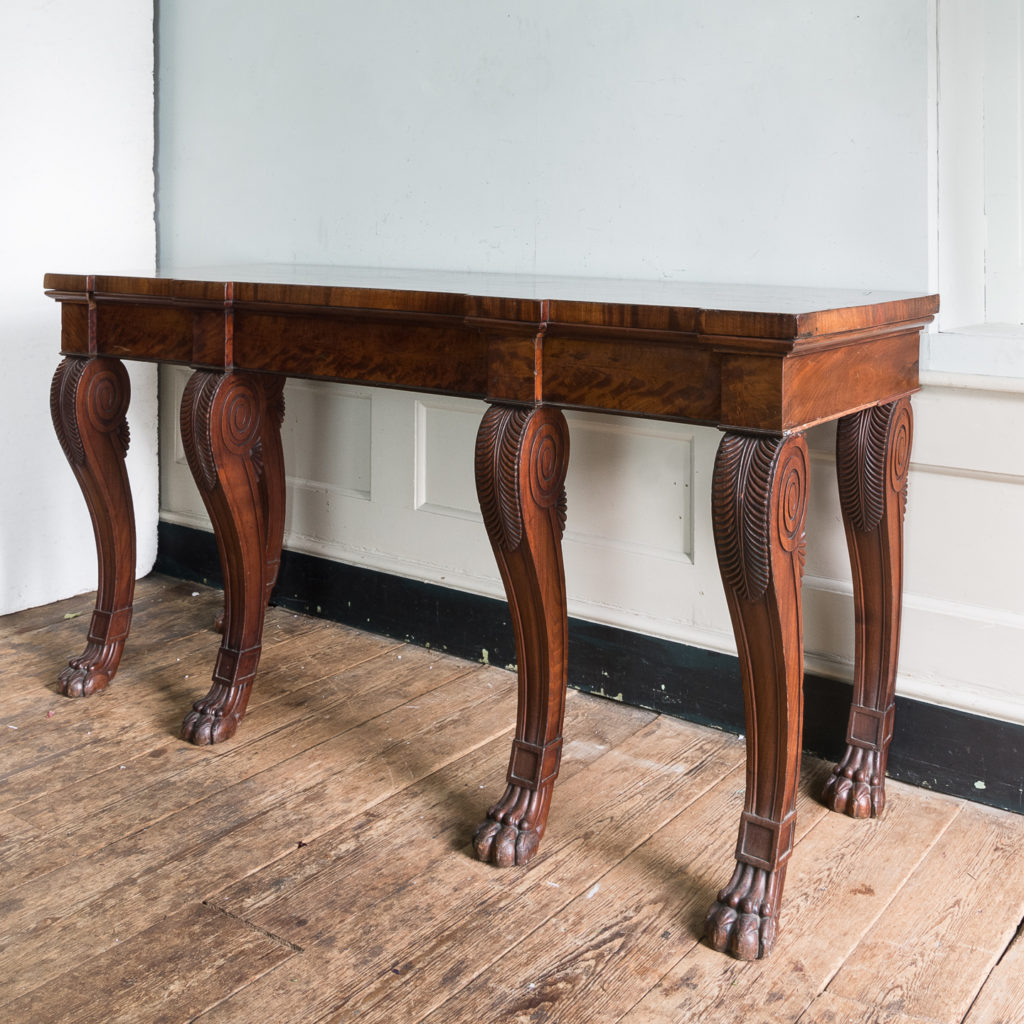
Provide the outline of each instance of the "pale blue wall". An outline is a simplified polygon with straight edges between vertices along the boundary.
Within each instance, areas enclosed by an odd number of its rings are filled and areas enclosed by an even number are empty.
[[[179,0],[160,6],[159,225],[163,260],[179,264],[261,260],[899,288],[926,288],[928,281],[928,4],[923,0],[682,3],[678,0],[523,0],[501,4],[476,0],[380,0],[376,2]]]

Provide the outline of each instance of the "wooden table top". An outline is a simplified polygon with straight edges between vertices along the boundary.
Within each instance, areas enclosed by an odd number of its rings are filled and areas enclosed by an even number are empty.
[[[250,265],[207,268],[167,268],[156,274],[46,274],[44,287],[64,307],[62,350],[69,355],[97,354],[372,384],[530,404],[545,403],[783,433],[916,390],[918,334],[938,309],[938,296],[911,292],[811,288],[292,265]]]
[[[729,284],[660,280],[593,278],[311,265],[252,265],[168,268],[153,274],[104,275],[46,274],[43,286],[56,297],[87,293],[107,297],[118,296],[200,302],[275,303],[427,313],[524,321],[674,330],[713,335],[807,338],[833,332],[927,317],[938,311],[938,296],[915,292]]]

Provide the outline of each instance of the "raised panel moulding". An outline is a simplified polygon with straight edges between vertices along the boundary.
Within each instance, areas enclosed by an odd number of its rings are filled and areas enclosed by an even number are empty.
[[[568,413],[571,451],[566,488],[570,507],[565,542],[658,556],[668,562],[693,562],[693,434],[672,425],[609,419],[580,413]],[[471,470],[474,439],[485,406],[452,399],[421,399],[416,402],[416,511],[480,522],[480,512]]]
[[[164,368],[171,373],[173,384],[173,408],[176,418],[177,412],[180,408],[185,387],[191,374],[190,368],[179,366]],[[177,428],[173,433],[173,457],[175,464],[181,466],[184,471],[188,472],[186,456],[180,432]]]
[[[372,492],[371,452],[372,436],[372,402],[370,390],[289,380],[285,390],[286,411],[282,432],[288,486],[296,491],[327,492],[370,501]],[[314,439],[335,438],[334,444],[312,443]]]
[[[566,416],[570,426],[571,450],[566,486],[569,506],[565,543],[583,543],[640,554],[655,555],[668,561],[693,563],[694,488],[693,484],[694,438],[688,428],[638,421],[620,421],[579,413]]]
[[[422,398],[415,401],[415,508],[419,512],[481,522],[473,474],[473,455],[477,430],[487,406],[480,402],[441,398]]]
[[[904,593],[901,665],[907,668],[897,674],[897,694],[979,715],[1024,724],[1024,690],[1006,688],[1005,665],[1019,663],[1024,651],[1024,615],[992,608]],[[852,678],[852,641],[848,644],[849,658],[838,656],[830,643],[827,652],[815,647],[817,628],[822,623],[842,622],[844,628],[852,625],[852,585],[849,581],[807,576],[804,581],[807,616],[805,624],[807,670],[823,676],[846,681]]]

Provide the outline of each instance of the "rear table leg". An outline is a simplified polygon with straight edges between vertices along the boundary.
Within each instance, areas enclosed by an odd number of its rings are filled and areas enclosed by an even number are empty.
[[[285,477],[283,453],[280,435],[285,409],[283,390],[286,378],[278,375],[264,375],[259,378],[264,389],[269,428],[264,430],[262,438],[262,458],[264,470],[260,478],[261,494],[266,520],[266,603],[269,604],[278,577],[283,540],[285,512]],[[224,633],[225,613],[222,609],[215,619],[214,626],[215,632]]]
[[[516,641],[519,695],[516,735],[512,748],[505,791],[474,835],[476,856],[501,866],[526,863],[533,857],[543,834],[561,753],[567,664],[567,613],[561,542],[565,519],[565,478],[570,438],[561,411],[543,406],[535,409],[495,405],[486,412],[476,440],[476,479],[482,513],[506,590]]]
[[[829,808],[859,818],[881,815],[885,801],[885,772],[894,719],[894,690],[899,648],[902,596],[903,528],[912,437],[912,414],[909,398],[885,405],[869,408],[842,418],[837,432],[837,470],[841,503],[853,574],[856,629],[854,693],[849,722],[846,752],[826,785],[822,799]]]

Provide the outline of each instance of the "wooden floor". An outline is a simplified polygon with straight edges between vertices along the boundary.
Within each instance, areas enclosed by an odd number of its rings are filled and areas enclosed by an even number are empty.
[[[515,710],[513,675],[274,608],[268,614],[265,649],[251,709],[236,739],[215,748],[193,748],[175,737],[189,702],[206,691],[219,638],[210,629],[219,593],[155,576],[139,584],[132,640],[111,690],[83,701],[59,697],[50,682],[66,657],[82,648],[92,601],[78,598],[0,619],[0,873],[0,1020],[10,1023],[190,1022],[247,1024],[525,1022],[892,1024],[1024,1022],[1024,818],[892,783],[885,819],[860,823],[827,812],[815,801],[823,766],[807,763],[799,808],[799,840],[790,865],[781,936],[770,960],[741,965],[699,942],[703,913],[730,871],[744,781],[741,739],[596,698],[569,693],[564,757],[547,836],[537,860],[526,869],[500,870],[474,861],[468,840],[485,807],[501,791]]]

